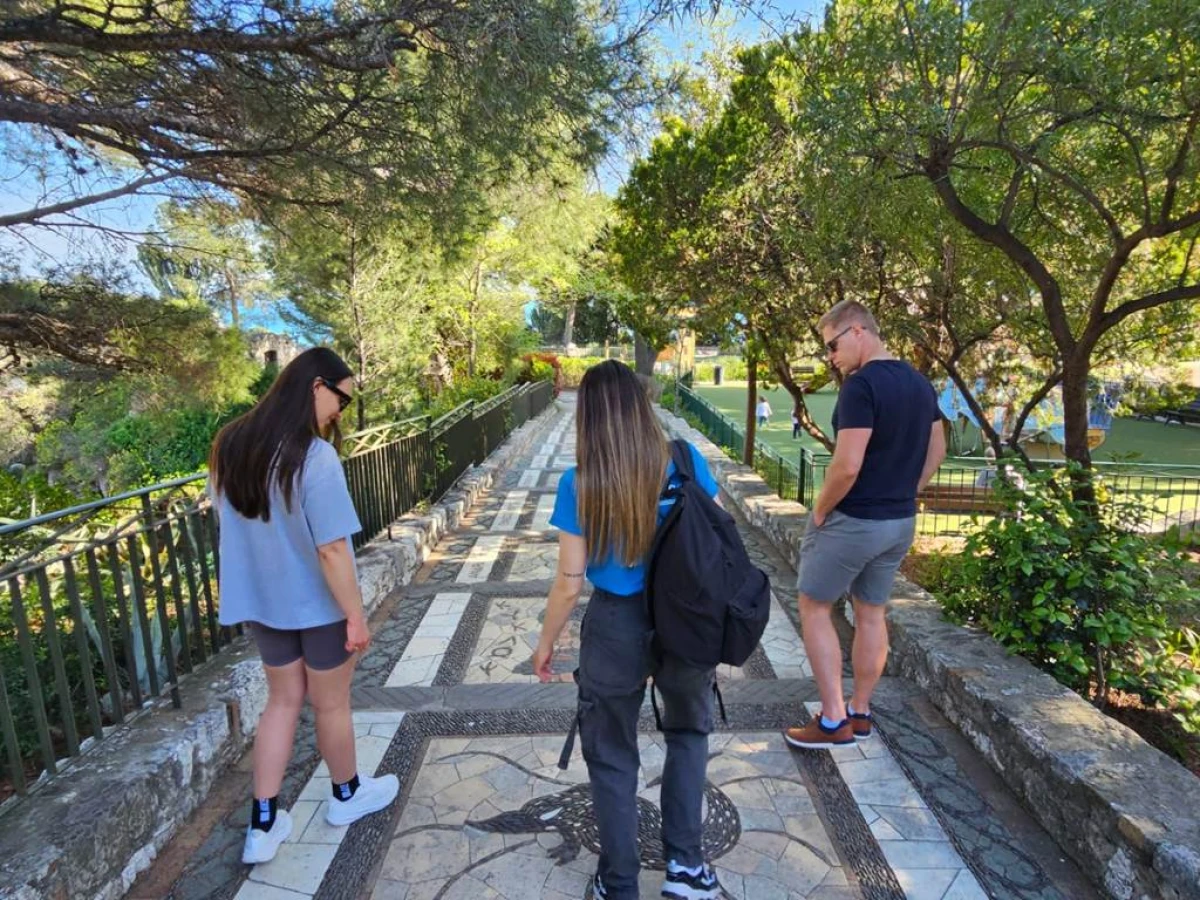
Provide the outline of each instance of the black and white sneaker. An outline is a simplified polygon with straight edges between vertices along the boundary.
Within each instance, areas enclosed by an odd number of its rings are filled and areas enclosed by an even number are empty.
[[[717,900],[723,896],[722,888],[715,874],[708,864],[703,864],[696,870],[690,870],[678,865],[673,860],[668,863],[665,881],[662,888],[661,895],[672,900]]]
[[[590,889],[586,895],[586,900],[607,900],[608,894],[599,873],[596,873],[593,878]]]

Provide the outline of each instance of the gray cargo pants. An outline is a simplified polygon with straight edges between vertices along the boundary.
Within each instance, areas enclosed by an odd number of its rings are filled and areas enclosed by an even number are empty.
[[[662,836],[666,859],[691,868],[702,864],[702,804],[708,754],[708,735],[713,729],[715,670],[698,668],[673,658],[654,659],[649,618],[642,595],[621,597],[596,588],[589,603],[582,627],[579,663],[579,738],[589,775],[602,852],[598,871],[612,900],[637,900],[639,871],[637,795],[639,760],[637,725],[648,676],[652,675],[663,702],[663,730],[666,741],[666,757],[661,786]]]

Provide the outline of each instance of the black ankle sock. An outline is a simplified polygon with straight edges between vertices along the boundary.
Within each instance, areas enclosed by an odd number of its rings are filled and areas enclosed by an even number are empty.
[[[352,798],[360,785],[359,777],[356,773],[349,781],[342,784],[332,783],[332,792],[335,799],[345,801]]]
[[[277,813],[277,796],[265,799],[256,798],[252,801],[251,822],[251,828],[266,831],[270,831],[276,819]]]

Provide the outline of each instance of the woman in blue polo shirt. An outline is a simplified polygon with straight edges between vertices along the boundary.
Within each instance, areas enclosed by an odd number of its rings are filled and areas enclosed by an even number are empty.
[[[659,498],[675,471],[666,442],[642,384],[626,365],[610,360],[587,370],[579,387],[577,409],[577,466],[562,474],[550,523],[560,530],[558,567],[533,665],[541,681],[550,680],[553,648],[580,596],[585,576],[594,586],[581,631],[579,666],[579,736],[588,769],[602,852],[591,889],[599,900],[635,900],[638,896],[639,857],[637,839],[638,716],[650,674],[664,702],[663,726],[667,748],[661,791],[664,848],[669,861],[662,895],[683,900],[707,900],[721,895],[720,884],[701,854],[702,798],[713,718],[714,668],[700,669],[671,657],[654,659],[651,625],[644,598],[645,564],[655,533],[671,503]],[[718,488],[703,458],[690,446],[698,483],[715,498]]]

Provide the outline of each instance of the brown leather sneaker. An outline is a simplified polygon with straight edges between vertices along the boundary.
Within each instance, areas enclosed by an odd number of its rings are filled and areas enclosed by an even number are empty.
[[[790,728],[784,732],[785,741],[792,746],[805,749],[831,749],[835,747],[855,744],[855,736],[849,719],[844,719],[835,729],[827,729],[822,725],[820,715],[816,715],[807,726]]]
[[[873,720],[871,714],[849,713],[848,714],[855,740],[861,741],[869,739],[873,734]]]

